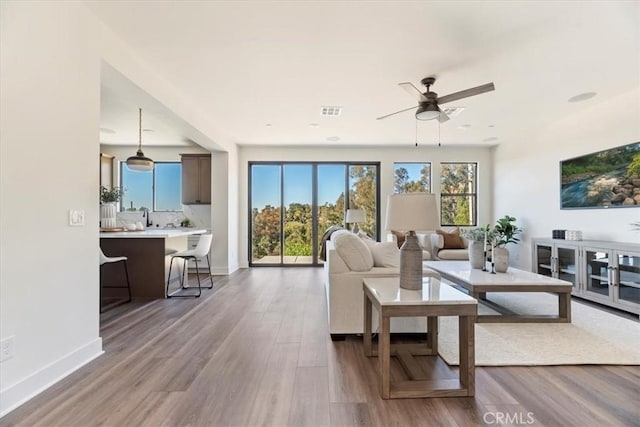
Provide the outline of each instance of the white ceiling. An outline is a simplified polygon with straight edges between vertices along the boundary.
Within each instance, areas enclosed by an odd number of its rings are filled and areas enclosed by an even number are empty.
[[[239,144],[262,145],[341,145],[414,144],[416,136],[416,121],[411,110],[378,122],[374,118],[417,104],[397,83],[409,80],[419,87],[421,78],[434,74],[438,79],[432,90],[443,95],[493,81],[497,90],[445,105],[466,107],[462,113],[439,127],[442,144],[491,145],[498,143],[518,143],[518,136],[640,86],[640,1],[510,1],[299,1],[295,2],[247,1],[242,2],[168,1],[87,1],[89,8],[188,99],[211,118],[212,126]],[[100,133],[104,143],[137,143],[137,107],[120,89],[103,90],[102,126],[116,130],[115,134]],[[143,144],[181,143],[185,134],[179,127],[149,119],[155,132],[143,135]],[[418,141],[425,146],[438,141],[437,121],[418,122]],[[340,117],[320,117],[320,107],[327,104],[344,108]],[[580,103],[566,102],[571,96],[590,91],[598,92],[596,97]],[[329,137],[340,137],[339,141],[327,142]]]

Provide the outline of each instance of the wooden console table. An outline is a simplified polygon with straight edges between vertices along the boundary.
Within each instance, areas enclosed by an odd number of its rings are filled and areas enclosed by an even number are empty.
[[[363,282],[364,300],[364,351],[366,356],[379,356],[379,391],[383,399],[396,398],[447,397],[473,396],[475,392],[475,378],[474,325],[477,314],[477,301],[469,296],[434,278],[424,278],[422,291],[406,290],[399,287],[399,278],[365,278]],[[460,356],[459,379],[426,379],[419,369],[413,356],[418,355],[437,355],[437,334],[438,316],[459,316],[459,346]],[[411,344],[390,344],[390,317],[427,317],[428,321],[427,345]],[[390,382],[390,359],[392,355],[397,357],[409,377],[408,381]],[[378,350],[374,351],[372,344],[372,306],[377,308],[380,323],[379,327]]]

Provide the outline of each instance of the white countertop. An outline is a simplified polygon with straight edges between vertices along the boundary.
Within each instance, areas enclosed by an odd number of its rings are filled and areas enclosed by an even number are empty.
[[[477,304],[477,300],[447,284],[443,283],[439,279],[429,278],[423,278],[423,287],[421,291],[404,289],[399,287],[399,278],[363,278],[364,284],[381,306],[400,305],[444,305]]]
[[[167,238],[187,236],[197,234],[207,234],[207,229],[191,228],[149,228],[142,231],[103,232],[100,232],[99,237],[102,238]]]

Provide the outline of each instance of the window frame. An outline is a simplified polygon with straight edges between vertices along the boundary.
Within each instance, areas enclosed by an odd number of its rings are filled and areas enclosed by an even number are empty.
[[[152,208],[151,212],[184,212],[184,206],[182,203],[182,195],[180,192],[180,202],[181,210],[156,210],[156,171],[155,164],[175,164],[179,165],[182,169],[182,165],[180,161],[154,161],[154,167],[152,171]],[[121,188],[125,188],[123,181],[123,171],[126,167],[126,161],[119,161],[119,185]],[[119,212],[128,212],[124,207],[123,203],[119,201]]]
[[[444,162],[439,162],[440,166],[439,176],[440,192],[440,218],[441,226],[452,227],[473,227],[477,226],[478,222],[478,162],[464,161],[446,161]],[[464,193],[444,193],[442,190],[442,165],[474,165],[473,193],[466,192]],[[443,215],[443,199],[446,197],[471,197],[473,202],[472,204],[473,208],[472,211],[471,224],[446,224],[442,223]]]

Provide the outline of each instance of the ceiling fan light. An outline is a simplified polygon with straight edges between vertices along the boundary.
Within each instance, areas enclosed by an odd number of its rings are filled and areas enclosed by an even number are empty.
[[[441,112],[438,106],[431,103],[424,105],[420,105],[417,110],[415,115],[416,119],[421,120],[432,120],[438,118]]]

